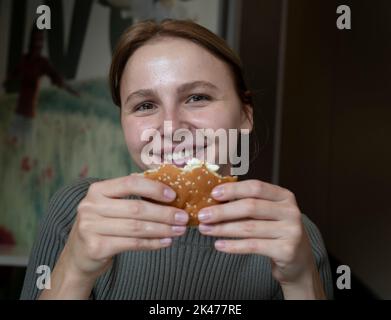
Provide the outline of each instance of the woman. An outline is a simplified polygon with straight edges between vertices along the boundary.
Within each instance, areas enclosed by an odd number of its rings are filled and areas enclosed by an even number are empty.
[[[293,193],[283,188],[257,180],[247,180],[225,184],[214,190],[211,196],[227,202],[207,208],[199,214],[200,227],[185,227],[189,217],[186,213],[170,206],[161,206],[147,199],[170,202],[175,198],[175,191],[162,184],[133,173],[129,176],[102,181],[95,179],[82,180],[58,192],[53,198],[30,259],[22,295],[23,299],[41,298],[88,299],[321,299],[332,296],[332,284],[327,255],[317,228],[300,212]],[[139,139],[143,131],[150,128],[163,132],[164,120],[171,120],[173,129],[225,128],[252,129],[252,101],[243,79],[239,60],[222,39],[195,23],[171,20],[160,23],[144,22],[133,26],[122,35],[113,57],[110,78],[113,100],[121,108],[121,121],[130,156],[142,171],[148,169],[141,159],[141,151],[147,142]],[[38,290],[36,269],[40,265],[48,265],[51,269],[51,289]]]

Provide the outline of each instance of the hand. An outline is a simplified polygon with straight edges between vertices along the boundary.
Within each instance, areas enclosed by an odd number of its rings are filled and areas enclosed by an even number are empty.
[[[200,221],[199,231],[204,234],[214,236],[240,238],[236,240],[219,240],[214,244],[217,250],[228,253],[243,254],[255,254],[264,255],[270,258],[272,262],[272,271],[274,278],[278,280],[283,287],[290,288],[294,286],[302,288],[309,286],[320,287],[312,282],[315,278],[320,280],[308,237],[305,231],[301,218],[301,213],[298,207],[293,193],[284,188],[257,180],[246,180],[241,182],[225,183],[213,189],[212,195],[216,200],[229,202],[209,207],[200,211],[198,217]]]
[[[189,216],[186,212],[173,207],[160,205],[144,200],[138,200],[120,199],[129,195],[136,195],[160,201],[171,202],[176,196],[173,190],[160,182],[149,180],[138,174],[132,174],[130,176],[93,183],[90,187],[86,196],[79,204],[76,219],[63,252],[62,260],[71,269],[79,275],[84,275],[95,279],[109,268],[113,256],[121,252],[132,250],[155,250],[170,246],[173,237],[181,235],[185,232]]]

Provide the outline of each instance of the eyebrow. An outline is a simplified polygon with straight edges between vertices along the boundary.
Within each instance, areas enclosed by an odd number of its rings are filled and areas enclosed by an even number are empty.
[[[212,90],[217,91],[218,87],[210,82],[206,81],[192,81],[194,82],[185,83],[181,85],[177,88],[177,92],[180,94],[184,93],[196,88],[203,88]],[[126,105],[129,101],[131,99],[136,96],[141,97],[148,97],[152,96],[156,94],[156,91],[152,89],[141,89],[134,92],[130,93],[126,99],[125,104]]]

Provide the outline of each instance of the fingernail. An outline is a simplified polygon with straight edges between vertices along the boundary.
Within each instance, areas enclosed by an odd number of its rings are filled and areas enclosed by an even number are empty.
[[[172,226],[172,231],[173,229],[174,233],[179,234],[183,233],[186,229],[186,227],[184,226]]]
[[[175,222],[180,223],[186,223],[188,220],[188,214],[184,212],[177,212],[174,217],[175,218]]]
[[[211,215],[211,213],[210,209],[203,209],[199,212],[198,217],[198,219],[201,221],[205,221],[209,219],[210,219]]]
[[[171,238],[162,238],[164,239],[160,239],[160,243],[163,244],[169,244],[173,241],[172,240]]]
[[[225,242],[221,240],[219,240],[215,242],[215,246],[217,249],[221,249],[225,247]]]
[[[168,200],[172,200],[175,199],[176,195],[176,194],[172,189],[166,188],[165,188],[163,192],[165,198],[170,199]]]
[[[223,196],[224,188],[221,186],[217,186],[216,189],[215,187],[211,193],[211,195],[215,198],[219,198]]]
[[[202,232],[208,232],[212,231],[213,227],[209,225],[201,224],[199,226],[199,230]]]

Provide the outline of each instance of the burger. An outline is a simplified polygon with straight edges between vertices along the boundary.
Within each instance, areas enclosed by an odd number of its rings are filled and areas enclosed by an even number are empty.
[[[199,224],[198,213],[202,208],[214,205],[221,202],[211,197],[211,191],[217,186],[224,183],[237,181],[237,176],[221,176],[217,172],[220,166],[203,162],[196,158],[188,160],[186,165],[182,168],[170,163],[164,163],[157,168],[145,171],[144,175],[146,178],[162,182],[170,187],[176,192],[176,199],[170,203],[156,202],[160,204],[173,206],[186,211],[189,215],[188,226],[196,226]]]

